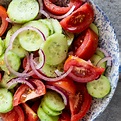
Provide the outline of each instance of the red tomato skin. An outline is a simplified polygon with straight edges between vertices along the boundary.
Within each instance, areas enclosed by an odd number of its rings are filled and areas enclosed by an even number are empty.
[[[84,60],[78,57],[70,55],[65,62],[64,67],[64,71],[67,71],[72,65],[73,67],[73,68],[72,72],[71,72],[67,75],[75,81],[78,82],[80,82],[84,83],[92,81],[96,79],[103,73],[105,69],[100,67],[97,67],[91,64],[90,63],[90,62]]]
[[[74,109],[75,105],[73,101],[73,98],[70,98],[70,103],[71,117],[71,121],[77,121],[82,119],[86,114],[90,108],[92,101],[92,97],[89,95],[85,85],[80,83],[77,83],[76,88],[77,86],[77,92],[81,94],[82,94],[82,99],[83,97],[81,105],[79,106],[78,104],[77,107]],[[74,110],[76,110],[77,108],[79,111],[78,112]],[[76,100],[75,99],[75,103],[77,103]],[[79,108],[81,109],[79,110],[78,108]],[[78,103],[79,104],[79,101]]]
[[[44,0],[43,2],[46,9],[51,13],[57,15],[61,15],[65,14],[70,10],[73,5],[75,6],[75,10],[81,6],[83,2],[82,0],[70,0],[70,3],[66,5],[68,6],[66,7],[64,7],[58,6],[54,4],[54,0]],[[52,1],[53,1],[53,2],[52,3]]]
[[[0,27],[0,37],[3,35],[6,30],[8,26],[8,23],[6,19],[7,18],[7,14],[6,9],[2,6],[0,6],[0,16],[2,20],[2,23]]]
[[[3,114],[0,115],[3,119],[5,121],[24,121],[24,113],[21,107],[19,106],[15,106],[12,110],[7,113]]]
[[[13,102],[13,106],[17,106],[18,104],[23,103],[31,99],[33,99],[40,96],[44,95],[46,93],[46,89],[44,84],[39,80],[37,79],[33,79],[33,83],[38,87],[34,90],[30,89],[27,85],[23,84],[17,89],[14,95]]]
[[[5,121],[18,121],[18,115],[16,111],[14,110],[9,111],[8,113],[0,114],[0,117]]]
[[[76,10],[71,14],[67,17],[61,20],[60,23],[63,29],[69,32],[74,33],[79,33],[83,31],[88,28],[91,23],[93,22],[94,18],[94,11],[92,7],[89,3],[86,3],[84,4],[79,8]]]
[[[19,116],[18,121],[24,121],[24,117],[25,119],[24,114],[24,113],[21,107],[19,106],[15,106],[14,109],[17,113]]]
[[[85,31],[85,35],[84,40],[81,41],[83,41],[81,45],[76,49],[78,50],[75,50],[75,55],[83,59],[88,60],[92,57],[96,50],[98,46],[98,35],[90,29],[88,29]],[[82,38],[80,37],[84,35],[83,34],[78,37],[80,38],[77,38],[77,41],[80,41],[78,39]],[[76,41],[75,44],[76,46]]]
[[[47,82],[47,84],[52,85],[58,87],[67,92],[67,94],[75,94],[76,92],[76,88],[74,83],[73,80],[72,80],[68,78],[65,78],[58,81],[54,82]]]
[[[70,8],[70,6],[66,7],[62,7],[58,6],[51,2],[51,0],[43,0],[45,8],[51,13],[55,14],[56,15],[60,15],[64,14],[68,12]]]
[[[22,106],[24,110],[25,114],[25,121],[38,121],[38,119],[39,119],[37,115],[26,103],[22,103]]]

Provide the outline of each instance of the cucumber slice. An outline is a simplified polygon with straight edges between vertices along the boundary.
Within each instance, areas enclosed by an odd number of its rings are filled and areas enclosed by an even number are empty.
[[[61,63],[63,61],[64,61],[67,55],[68,49],[67,40],[66,42],[66,38],[63,34],[57,33],[52,34],[54,35],[49,36],[46,40],[42,45],[41,47],[44,52],[45,56],[45,62],[50,65],[57,65]]]
[[[74,34],[72,33],[66,32],[66,35],[68,47],[70,47],[72,43],[74,38]]]
[[[4,41],[0,38],[0,56],[4,53],[5,49]]]
[[[65,107],[65,105],[62,99],[62,98],[57,92],[53,91],[47,91],[46,94],[45,94],[43,99],[45,103],[51,110],[58,111],[62,111]]]
[[[37,1],[35,0],[12,0],[9,5],[7,11],[9,17],[11,21],[13,21],[15,23],[24,23],[34,19],[38,14],[39,10],[39,5]]]
[[[7,54],[7,56],[8,62],[11,67],[12,68],[16,71],[18,71],[21,64],[21,62],[20,57],[13,52],[11,51],[10,50]],[[1,57],[0,55],[0,66],[2,70],[8,73],[9,73],[9,72],[6,66],[4,59],[4,53]]]
[[[26,56],[27,52],[24,48],[22,48],[19,42],[19,41],[18,37],[16,37],[13,43],[12,50],[11,51],[18,55],[21,59],[22,58]],[[13,26],[12,27],[7,33],[5,40],[5,47],[7,48],[9,44],[11,36],[19,29],[20,29],[21,25],[16,25],[16,24]]]
[[[27,26],[31,26],[36,28],[40,30],[44,35],[46,37],[48,37],[50,33],[49,34],[49,30],[48,26],[47,26],[40,21],[36,20],[32,21],[31,21],[23,25],[23,27]]]
[[[11,36],[19,29],[21,28],[21,25],[17,24],[13,25],[11,29],[8,31],[4,41],[5,41],[5,47],[7,48],[9,44]],[[16,39],[17,39],[17,38],[16,37]]]
[[[102,59],[99,55],[95,54],[90,58],[90,60],[92,63],[92,64],[96,66],[101,59]],[[100,67],[105,68],[106,68],[106,62],[103,62],[100,66]]]
[[[92,24],[91,22],[90,27],[98,36],[99,34],[99,32],[97,27],[93,22]]]
[[[49,35],[53,34],[54,33],[54,29],[52,25],[52,24],[49,19],[41,19],[38,21],[40,21],[44,24],[49,28]]]
[[[62,28],[58,20],[56,19],[49,19],[49,20],[51,23],[53,27],[55,33],[62,33]]]
[[[12,106],[13,96],[11,92],[4,88],[1,88],[0,91],[0,113],[6,113],[10,111],[11,109],[12,111],[13,105]]]
[[[95,53],[96,54],[100,56],[102,58],[106,57],[105,56],[103,52],[101,52],[98,48]]]
[[[4,73],[4,74],[1,81],[0,82],[0,87],[7,88],[9,88],[7,86],[7,82],[16,77],[16,76],[12,74]],[[16,84],[11,87],[8,89],[12,89],[18,84]]]
[[[41,69],[42,73],[49,77],[56,77],[57,75],[55,73],[56,67],[55,66],[49,65],[45,63],[43,67]]]
[[[43,109],[39,106],[38,110],[37,111],[38,117],[39,117],[41,121],[58,121],[59,117],[60,116],[50,116],[46,113],[45,113]]]
[[[106,96],[110,91],[111,87],[109,80],[106,76],[100,75],[102,76],[98,79],[91,82],[89,82],[87,83],[87,87],[88,93],[92,96],[96,98],[102,98]]]
[[[19,41],[21,45],[25,50],[30,51],[35,51],[39,49],[41,45],[44,41],[41,35],[36,32],[32,30],[27,30],[22,32],[21,32],[18,37],[19,37]]]
[[[42,108],[44,111],[46,113],[51,116],[57,116],[61,114],[63,112],[61,111],[54,111],[49,108],[45,103],[43,100],[41,103]]]

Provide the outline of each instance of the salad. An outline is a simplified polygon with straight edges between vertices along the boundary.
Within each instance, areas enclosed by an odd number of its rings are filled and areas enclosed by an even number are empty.
[[[98,46],[99,35],[98,28],[94,22],[95,15],[92,4],[89,2],[81,0],[66,0],[62,2],[61,0],[12,0],[6,9],[0,5],[1,28],[0,26],[0,117],[5,121],[39,121],[37,120],[46,121],[77,121],[83,118],[91,107],[93,97],[94,98],[103,98],[108,95],[111,89],[110,81],[105,75],[106,70],[108,66],[111,66],[111,58],[109,54],[103,49]]]

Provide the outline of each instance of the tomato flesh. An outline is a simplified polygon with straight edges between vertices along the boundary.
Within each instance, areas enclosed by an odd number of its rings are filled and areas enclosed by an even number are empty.
[[[93,98],[89,95],[85,85],[80,83],[77,83],[76,88],[77,86],[77,94],[69,97],[69,101],[71,113],[71,121],[77,121],[81,119],[85,116],[91,105],[92,99]]]
[[[67,17],[61,20],[60,23],[63,29],[69,32],[75,33],[79,33],[83,31],[84,30],[89,27],[89,25],[93,22],[94,18],[94,12],[92,6],[88,3],[86,3],[81,6],[81,7],[76,10],[71,14]]]
[[[4,121],[24,121],[24,113],[21,107],[19,106],[15,106],[12,110],[7,113],[3,114],[0,115]]]
[[[51,0],[43,0],[45,8],[50,12],[57,15],[61,15],[67,13],[69,11],[70,7],[71,6],[63,7],[55,5],[52,1],[51,3]]]
[[[47,10],[51,13],[57,15],[61,15],[65,14],[70,10],[73,5],[75,6],[75,10],[81,6],[83,2],[82,0],[70,0],[70,2],[69,3],[65,3],[66,6],[62,6],[56,5],[56,2],[61,2],[62,4],[62,1],[52,0],[44,0],[43,3],[44,1],[44,5]]]
[[[67,71],[72,65],[73,67],[72,73],[71,71],[68,76],[74,80],[75,81],[79,82],[83,82],[83,83],[92,81],[96,79],[103,73],[105,69],[103,68],[94,66],[88,62],[78,57],[70,55],[66,61],[64,65],[64,70]]]
[[[83,59],[88,60],[91,58],[96,51],[98,44],[98,35],[90,29],[86,29],[88,30],[84,31],[84,33],[80,34],[81,35],[77,38],[78,39],[73,42],[76,44],[74,44],[76,48],[75,49],[75,55]]]
[[[25,113],[25,121],[37,121],[38,119],[38,117],[36,113],[25,103],[22,104],[22,105],[24,109]]]
[[[73,80],[72,80],[68,78],[64,78],[60,80],[55,82],[47,82],[47,84],[48,84],[59,87],[65,91],[69,94],[75,94],[76,90],[75,84],[74,84]]]
[[[0,6],[0,17],[2,21],[2,23],[0,27],[0,37],[3,35],[6,30],[8,26],[8,22],[6,21],[7,15],[6,9],[2,6]]]
[[[46,93],[45,85],[39,80],[38,79],[34,79],[32,80],[33,82],[37,87],[35,90],[30,89],[30,87],[26,86],[28,85],[23,84],[17,89],[14,95],[13,104],[13,106],[15,106],[21,103],[23,103],[27,101],[35,98],[43,95]]]

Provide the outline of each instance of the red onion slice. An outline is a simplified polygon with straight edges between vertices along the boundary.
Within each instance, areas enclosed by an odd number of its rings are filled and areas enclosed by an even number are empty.
[[[49,14],[45,11],[43,7],[43,3],[42,0],[38,0],[39,6],[40,6],[40,10],[39,14],[43,14],[46,18],[50,18]]]
[[[67,13],[63,15],[58,16],[50,13],[46,11],[45,12],[51,17],[57,19],[62,19],[68,16],[74,11],[75,7],[74,4]]]
[[[73,67],[73,66],[70,67],[67,72],[66,72],[62,75],[58,77],[52,78],[47,77],[43,75],[39,72],[37,70],[35,67],[33,59],[33,54],[31,54],[30,57],[30,64],[33,71],[39,78],[44,80],[47,81],[56,81],[60,80],[64,78],[72,71]]]
[[[109,57],[109,54],[105,49],[101,48],[96,48],[99,50],[104,53],[105,57]],[[107,62],[107,66],[111,66],[111,59],[108,59]]]
[[[108,66],[111,66],[111,60],[113,59],[110,57],[105,57],[99,61],[96,66],[99,67],[100,67],[100,65],[104,62],[109,61],[110,63],[107,63]]]
[[[36,62],[35,60],[36,68],[36,69],[40,69],[44,66],[45,60],[45,56],[43,50],[40,49],[39,52],[39,57],[38,56]],[[41,62],[40,63],[38,58],[40,57],[41,58]],[[37,61],[38,61],[38,62],[37,63]]]
[[[22,83],[20,84],[25,84],[28,85],[33,91],[35,89],[35,85],[33,85],[33,83],[29,81],[24,78],[17,78],[13,79],[8,82],[7,83],[7,87],[9,88],[15,84]]]
[[[67,95],[56,87],[55,86],[47,85],[46,84],[46,88],[53,90],[60,94],[62,97],[65,105],[67,105],[68,101]]]
[[[57,68],[55,71],[55,74],[58,76],[60,76],[65,73],[61,71],[60,72]]]
[[[10,20],[11,19],[7,17],[6,20],[7,22],[12,23],[14,23]]]
[[[31,30],[37,32],[43,39],[44,42],[46,39],[43,33],[38,29],[34,27],[29,26],[25,26],[25,27],[18,29],[11,37],[9,45],[5,52],[5,54],[4,59],[7,67],[10,72],[19,77],[22,77],[29,76],[33,75],[33,72],[32,71],[27,73],[23,72],[24,73],[20,73],[12,69],[9,64],[7,60],[7,55],[8,51],[12,49],[12,46],[15,39],[19,34],[20,33],[27,30]]]

